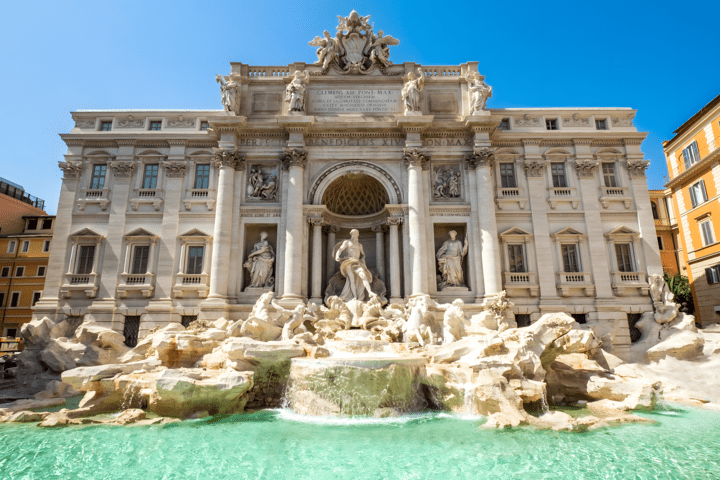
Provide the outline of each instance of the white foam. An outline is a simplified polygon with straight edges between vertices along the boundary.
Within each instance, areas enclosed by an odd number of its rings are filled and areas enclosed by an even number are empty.
[[[278,417],[284,420],[313,424],[322,425],[355,426],[393,424],[403,424],[415,421],[436,418],[449,418],[461,420],[471,420],[476,421],[486,418],[480,415],[460,414],[425,412],[427,413],[408,414],[397,417],[374,418],[372,417],[338,417],[301,415],[296,413],[289,408],[271,409],[278,413]]]

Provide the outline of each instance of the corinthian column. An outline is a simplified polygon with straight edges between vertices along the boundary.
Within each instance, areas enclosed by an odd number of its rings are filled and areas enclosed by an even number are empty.
[[[313,218],[308,221],[313,227],[312,265],[311,276],[311,301],[320,304],[322,299],[322,293],[321,289],[322,285],[322,230],[323,220],[320,218]]]
[[[389,263],[390,269],[390,303],[400,303],[402,299],[400,288],[401,283],[400,278],[400,256],[399,243],[398,226],[401,222],[401,217],[391,217],[386,220],[389,226],[389,239],[390,259]]]
[[[234,192],[234,176],[236,166],[245,160],[236,152],[230,150],[218,149],[215,154],[215,167],[219,169],[218,192],[213,238],[213,245],[211,263],[209,299],[227,299],[229,271],[231,266],[230,257],[232,230],[232,212]]]
[[[492,168],[494,164],[494,149],[487,147],[473,149],[473,153],[467,155],[466,159],[469,169],[475,169],[481,241],[482,276],[484,281],[485,295],[494,295],[502,289],[501,274],[501,262],[494,202],[492,192],[494,192],[492,173]]]
[[[296,148],[286,148],[281,156],[283,168],[287,170],[289,183],[286,201],[287,208],[284,267],[284,290],[283,299],[294,300],[302,300],[301,289],[303,249],[303,176],[307,153],[305,150]]]
[[[377,273],[381,279],[386,280],[385,273],[384,236],[384,232],[386,228],[384,225],[377,225],[371,228],[376,234],[376,267]]]
[[[425,239],[424,216],[425,201],[422,180],[422,170],[427,168],[429,157],[423,152],[415,148],[411,149],[405,148],[405,164],[408,170],[408,205],[409,209],[408,220],[411,262],[411,295],[428,294],[428,288],[424,255],[428,255]]]

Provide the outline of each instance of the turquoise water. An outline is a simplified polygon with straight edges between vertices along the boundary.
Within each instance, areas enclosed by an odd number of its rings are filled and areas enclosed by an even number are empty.
[[[31,425],[0,425],[0,478],[127,479],[212,479],[216,478],[319,479],[332,478],[355,479],[441,479],[452,478],[605,479],[720,479],[720,414],[692,409],[679,409],[644,415],[657,421],[655,425],[630,425],[581,433],[553,432],[522,429],[499,431],[479,428],[483,420],[433,413],[395,419],[358,421],[346,420],[308,421],[285,411],[270,411],[147,427],[86,426],[44,430]]]

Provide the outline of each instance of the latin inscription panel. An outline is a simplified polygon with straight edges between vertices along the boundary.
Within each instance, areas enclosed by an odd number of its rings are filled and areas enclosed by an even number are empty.
[[[400,90],[378,90],[374,89],[360,90],[310,90],[307,106],[310,114],[335,113],[397,113],[402,111]]]

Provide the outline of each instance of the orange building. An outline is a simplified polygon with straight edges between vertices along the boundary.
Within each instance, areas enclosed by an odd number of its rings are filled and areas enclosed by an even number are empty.
[[[697,321],[704,325],[720,322],[720,140],[720,94],[676,130],[674,138],[663,143],[670,180],[666,186],[672,199],[672,207],[678,222],[681,249],[688,268],[687,272],[693,292]]]
[[[687,276],[687,266],[682,248],[679,229],[672,203],[671,192],[668,190],[649,190],[652,212],[655,224],[663,269],[663,271],[672,276],[678,273]]]

